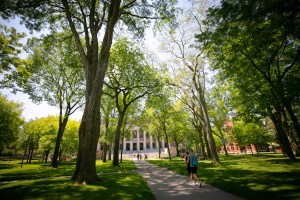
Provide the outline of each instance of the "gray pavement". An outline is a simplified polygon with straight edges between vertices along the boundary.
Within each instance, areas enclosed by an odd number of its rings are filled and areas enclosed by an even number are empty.
[[[212,200],[243,200],[241,198],[229,193],[213,187],[204,183],[203,183],[201,189],[197,186],[192,185],[192,182],[187,183],[187,176],[182,175],[169,171],[166,169],[149,163],[143,160],[139,160],[133,159],[138,169],[134,172],[141,174],[145,179],[156,197],[157,200],[164,200],[168,199],[177,200]]]

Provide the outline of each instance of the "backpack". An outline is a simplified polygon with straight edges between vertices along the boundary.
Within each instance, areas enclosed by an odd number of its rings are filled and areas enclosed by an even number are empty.
[[[197,156],[194,155],[192,159],[192,165],[196,167],[198,166],[198,163]]]

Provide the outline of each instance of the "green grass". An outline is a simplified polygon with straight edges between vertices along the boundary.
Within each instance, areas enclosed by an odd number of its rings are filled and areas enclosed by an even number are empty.
[[[13,199],[86,199],[90,200],[97,199],[116,199],[121,200],[144,199],[154,200],[155,198],[144,179],[139,175],[131,172],[136,168],[133,162],[125,159],[121,164],[120,162],[121,167],[111,167],[111,161],[104,163],[101,161],[97,161],[96,169],[101,180],[100,183],[93,185],[77,185],[70,181],[70,178],[75,168],[75,162],[61,163],[57,169],[49,167],[49,164],[44,164],[36,162],[23,165],[23,168],[20,167],[19,161],[0,161],[0,200]]]
[[[259,155],[235,155],[225,156],[221,155],[220,158],[222,165],[216,166],[212,165],[210,161],[207,160],[199,162],[198,171],[198,177],[203,178],[206,183],[229,192],[248,199],[300,199],[300,161],[291,161],[278,154],[261,154]],[[170,170],[182,174],[187,175],[186,169],[181,158],[175,158],[170,161],[168,159],[158,160],[151,160],[150,162],[169,169]]]

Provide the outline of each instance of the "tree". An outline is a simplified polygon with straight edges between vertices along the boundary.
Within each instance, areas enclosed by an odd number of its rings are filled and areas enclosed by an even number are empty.
[[[173,114],[171,117],[171,122],[173,125],[171,128],[170,132],[170,136],[171,140],[175,142],[176,148],[176,156],[180,156],[179,147],[179,145],[183,143],[183,141],[184,141],[188,139],[186,136],[188,132],[191,132],[191,125],[192,125],[189,119],[188,110],[187,110],[185,105],[183,105],[182,101],[178,100],[175,105]]]
[[[21,167],[24,161],[25,156],[27,155],[27,159],[26,163],[31,163],[31,159],[33,155],[34,151],[34,150],[38,149],[38,143],[41,136],[38,128],[38,124],[37,120],[30,120],[30,121],[25,123],[23,126],[23,128],[22,133],[20,138],[21,142],[21,148],[24,148],[24,150]]]
[[[70,115],[83,105],[84,87],[84,80],[81,63],[79,57],[74,41],[68,32],[57,33],[53,32],[53,33],[40,39],[34,38],[29,39],[26,48],[28,55],[29,53],[27,64],[20,68],[6,77],[7,79],[12,80],[8,83],[11,85],[16,82],[15,90],[16,89],[28,94],[33,101],[38,102],[45,101],[50,105],[59,107],[59,114],[58,129],[55,148],[52,161],[52,167],[58,167],[58,161],[60,145]],[[17,89],[18,85],[22,88]]]
[[[8,17],[13,14],[20,15],[26,26],[30,28],[40,28],[46,22],[55,22],[58,18],[63,24],[67,23],[75,39],[76,44],[84,70],[86,83],[85,98],[86,102],[79,131],[79,143],[78,158],[75,171],[72,178],[75,182],[89,184],[99,180],[96,171],[95,161],[97,144],[100,131],[100,99],[104,82],[104,78],[107,68],[115,27],[118,22],[120,26],[125,25],[127,29],[134,32],[138,36],[142,36],[145,26],[150,22],[149,19],[156,19],[163,18],[169,20],[175,11],[173,5],[176,1],[138,1],[122,0],[101,1],[95,0],[87,2],[62,0],[58,1],[53,0],[47,1],[37,1],[33,0],[25,1],[18,1],[6,0],[6,4],[3,4],[3,8],[0,14],[3,16]],[[80,35],[83,35],[84,41],[82,41]],[[98,44],[101,39],[101,46]]]
[[[194,34],[199,31],[204,31],[200,20],[204,17],[200,15],[204,12],[204,7],[201,2],[195,1],[191,1],[192,4],[183,9],[181,17],[178,18],[176,30],[172,28],[166,28],[166,39],[164,39],[166,45],[166,50],[171,54],[174,64],[177,68],[185,71],[184,73],[189,75],[190,82],[188,82],[186,76],[178,84],[182,91],[186,92],[184,95],[186,96],[192,111],[194,116],[198,118],[197,121],[201,124],[204,131],[204,135],[210,156],[214,164],[219,165],[220,161],[217,154],[215,142],[213,137],[206,99],[205,74],[205,67],[206,63],[203,54],[203,52],[206,47],[206,43],[204,42],[196,44],[194,37]],[[187,81],[190,85],[186,85]],[[183,17],[184,14],[187,17]],[[199,129],[198,125],[197,129]]]
[[[116,111],[115,106],[114,108],[115,103],[114,99],[113,99],[107,95],[103,95],[101,98],[101,111],[100,109],[101,117],[101,128],[100,137],[99,141],[101,142],[102,150],[102,161],[106,163],[107,157],[106,159],[108,145],[113,143],[114,136],[113,138],[115,128],[116,126]],[[104,93],[108,93],[109,92],[108,88],[104,88]],[[111,155],[109,152],[109,160]],[[109,146],[111,149],[111,145]]]
[[[170,139],[169,139],[172,129],[174,126],[172,119],[172,117],[175,112],[175,111],[172,100],[171,99],[170,90],[167,89],[171,89],[165,87],[163,91],[158,94],[152,95],[148,97],[145,108],[144,115],[146,115],[148,119],[148,126],[152,127],[151,129],[154,133],[160,144],[160,138],[164,138],[165,142],[167,145],[169,160],[173,159],[171,157],[169,145]],[[161,148],[159,145],[159,149]]]
[[[229,102],[228,92],[228,84],[218,81],[220,79],[216,79],[216,83],[212,90],[210,98],[208,100],[209,110],[208,110],[210,118],[211,118],[211,122],[215,131],[213,131],[216,136],[219,137],[222,143],[223,148],[225,152],[225,155],[228,155],[226,145],[227,138],[225,136],[225,132],[224,127],[225,123],[229,120],[229,110],[228,106]]]
[[[209,39],[209,43],[208,54],[217,69],[220,69],[224,77],[229,78],[237,85],[244,94],[249,93],[249,97],[255,101],[259,101],[262,110],[267,110],[269,116],[273,119],[274,125],[281,126],[284,112],[287,112],[294,128],[295,133],[299,138],[300,134],[300,125],[295,110],[299,96],[299,88],[294,88],[295,84],[299,84],[299,60],[300,50],[297,46],[299,42],[299,9],[299,3],[295,1],[270,1],[266,2],[256,1],[224,1],[217,7],[210,9],[207,19],[208,30],[198,36],[201,41]],[[277,127],[278,132],[278,136],[281,140],[282,146],[291,159],[295,159],[285,132],[284,127]]]
[[[0,144],[0,155],[2,155],[3,151],[6,147],[8,147],[14,142],[17,140],[20,130],[21,126],[24,122],[24,120],[21,116],[22,110],[22,104],[17,103],[12,101],[9,101],[6,96],[5,96],[0,93],[0,139],[1,137]]]
[[[145,60],[144,55],[139,48],[135,47],[135,45],[126,39],[121,39],[116,42],[111,51],[111,54],[109,66],[107,73],[107,81],[105,81],[105,86],[109,88],[113,92],[105,93],[115,100],[115,105],[118,112],[118,121],[116,129],[114,145],[114,149],[113,166],[119,166],[119,155],[120,133],[124,120],[124,118],[129,107],[135,102],[158,90],[161,85],[159,77],[154,68],[148,64]]]
[[[259,153],[259,149],[257,148],[261,145],[265,145],[271,142],[271,138],[263,128],[257,124],[251,123],[246,123],[242,121],[236,121],[234,124],[232,132],[233,134],[234,139],[238,144],[240,147],[244,147],[249,146],[251,150],[251,151],[253,155],[251,144],[255,145],[256,151],[258,153]]]

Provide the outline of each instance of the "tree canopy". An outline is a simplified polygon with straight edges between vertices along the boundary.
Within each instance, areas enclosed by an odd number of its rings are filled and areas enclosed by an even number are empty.
[[[21,114],[22,114],[22,104],[11,101],[8,100],[6,96],[5,96],[0,93],[0,139],[1,137],[0,144],[0,155],[2,155],[3,150],[8,147],[14,142],[17,141],[19,132],[20,132],[21,126],[24,122],[24,120]]]

